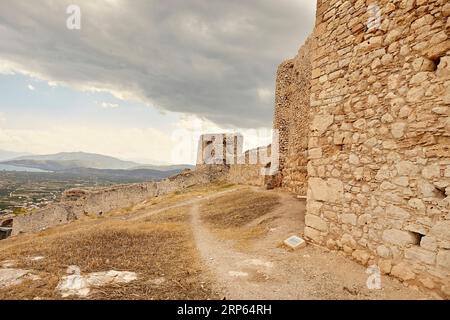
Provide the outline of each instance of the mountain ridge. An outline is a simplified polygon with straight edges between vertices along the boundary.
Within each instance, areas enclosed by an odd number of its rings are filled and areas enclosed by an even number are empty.
[[[34,168],[51,171],[59,171],[72,170],[76,168],[85,168],[101,170],[145,170],[170,171],[189,169],[191,169],[195,166],[182,164],[178,165],[159,165],[143,164],[131,161],[127,161],[117,158],[100,154],[81,152],[61,152],[56,154],[36,155],[24,155],[4,160],[0,159],[0,163],[22,167]]]

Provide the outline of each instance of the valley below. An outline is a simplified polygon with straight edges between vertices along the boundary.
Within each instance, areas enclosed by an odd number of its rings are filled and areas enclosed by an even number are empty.
[[[25,214],[59,200],[64,191],[73,188],[100,187],[110,186],[116,184],[123,184],[159,181],[179,173],[185,169],[192,168],[188,165],[172,165],[162,166],[141,164],[98,154],[92,154],[81,152],[73,152],[39,156],[31,155],[10,159],[4,159],[0,163],[0,215],[15,214]]]

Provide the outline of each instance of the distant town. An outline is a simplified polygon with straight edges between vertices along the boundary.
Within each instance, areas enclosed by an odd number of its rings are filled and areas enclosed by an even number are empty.
[[[4,171],[0,171],[0,215],[17,214],[23,214],[45,206],[51,202],[58,200],[64,191],[71,188],[97,186],[109,185],[113,183],[109,181],[102,181],[95,177],[90,179],[86,178],[77,178],[70,175],[58,173],[17,172]]]
[[[1,159],[14,154],[0,149],[0,188],[0,215],[19,214],[25,214],[45,206],[54,201],[58,201],[64,191],[73,188],[104,186],[115,184],[135,183],[160,180],[176,174],[183,170],[193,168],[189,165],[174,165],[160,166],[140,164],[98,154],[92,154],[80,152],[70,153],[61,153],[49,155],[31,155],[7,159]]]

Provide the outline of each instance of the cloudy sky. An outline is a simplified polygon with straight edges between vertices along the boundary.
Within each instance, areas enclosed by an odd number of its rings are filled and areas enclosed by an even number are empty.
[[[101,153],[142,162],[169,163],[193,162],[195,158],[195,140],[198,132],[241,131],[246,135],[248,147],[264,143],[264,138],[270,136],[273,111],[276,67],[282,61],[295,55],[300,45],[312,30],[316,1],[309,0],[19,0],[1,0],[0,21],[0,149],[4,150],[42,154],[64,151],[80,151]],[[81,9],[81,30],[67,28],[68,8],[73,3]]]

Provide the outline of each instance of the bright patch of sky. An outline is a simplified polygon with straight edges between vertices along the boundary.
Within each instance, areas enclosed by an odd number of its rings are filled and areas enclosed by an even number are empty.
[[[240,132],[246,136],[244,148],[252,148],[270,143],[271,130],[265,129],[232,129],[221,127],[210,121],[191,115],[164,111],[142,103],[118,99],[106,92],[81,92],[62,86],[55,85],[20,74],[0,74],[0,90],[3,94],[0,103],[0,149],[11,151],[39,154],[80,151],[104,154],[138,162],[158,164],[195,163],[198,137],[203,133]]]

